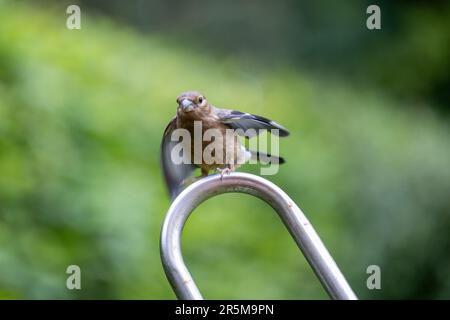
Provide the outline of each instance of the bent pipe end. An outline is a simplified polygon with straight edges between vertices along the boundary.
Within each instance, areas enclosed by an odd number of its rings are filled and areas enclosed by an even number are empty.
[[[161,233],[160,248],[162,263],[167,277],[177,297],[183,300],[199,300],[203,298],[183,260],[181,250],[181,237],[184,226],[191,212],[204,201],[219,194],[234,192],[250,194],[259,198],[270,204],[280,217],[322,284],[326,291],[332,299],[347,300],[353,300],[357,299],[351,288],[307,218],[300,209],[286,193],[273,183],[261,177],[246,173],[232,173],[221,178],[218,174],[205,177],[195,182],[182,191],[172,203],[164,220]]]

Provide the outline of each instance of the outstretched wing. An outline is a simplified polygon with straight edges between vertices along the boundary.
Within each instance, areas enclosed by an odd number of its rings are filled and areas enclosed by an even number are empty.
[[[261,116],[255,115],[234,110],[221,109],[217,109],[216,113],[222,123],[233,129],[241,129],[245,131],[249,129],[254,129],[254,132],[249,131],[247,134],[244,134],[245,137],[250,138],[258,134],[260,129],[270,130],[273,129],[278,129],[278,134],[281,138],[289,135],[289,131],[285,128],[279,124],[271,120]]]
[[[173,148],[179,141],[171,141],[171,137],[172,133],[176,128],[176,117],[174,117],[167,126],[164,133],[161,145],[161,163],[164,176],[165,180],[170,196],[172,200],[182,191],[182,182],[188,177],[192,174],[196,167],[194,164],[175,164],[172,160],[171,156],[171,152]]]

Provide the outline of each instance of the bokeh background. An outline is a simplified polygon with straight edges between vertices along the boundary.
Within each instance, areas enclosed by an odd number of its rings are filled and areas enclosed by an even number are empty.
[[[163,271],[159,256],[159,231],[169,203],[159,165],[159,146],[163,130],[176,111],[175,96],[188,89],[201,90],[213,104],[271,117],[291,130],[291,136],[281,141],[280,151],[287,161],[277,175],[266,177],[286,191],[305,212],[360,299],[450,298],[450,139],[449,116],[450,6],[448,1],[375,1],[381,7],[382,30],[370,31],[366,27],[368,1],[189,1],[24,1],[0,0],[0,297],[10,299],[24,298],[93,299],[175,299]],[[183,248],[185,260],[205,298],[213,299],[324,299],[328,297],[274,211],[263,202],[246,195],[228,194],[207,201],[193,213],[184,231]],[[66,267],[73,264],[82,267],[81,290],[66,290]],[[366,267],[373,264],[381,266],[381,290],[366,289]],[[67,5],[78,4],[81,8],[81,30],[66,29]],[[241,170],[258,173],[258,168],[246,166]]]

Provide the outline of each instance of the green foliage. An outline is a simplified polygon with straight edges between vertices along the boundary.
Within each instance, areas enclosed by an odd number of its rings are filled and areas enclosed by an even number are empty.
[[[287,161],[276,176],[268,177],[288,193],[306,213],[358,295],[364,298],[442,298],[450,295],[450,241],[449,236],[450,145],[448,124],[423,110],[411,111],[377,91],[364,92],[329,79],[319,79],[291,70],[288,66],[270,70],[261,70],[237,60],[211,57],[168,42],[155,36],[145,36],[101,18],[85,15],[81,31],[67,31],[61,11],[0,2],[0,203],[0,298],[124,298],[153,299],[174,298],[161,266],[159,255],[159,230],[169,203],[159,167],[159,145],[163,130],[175,111],[175,98],[182,90],[199,89],[216,105],[232,107],[275,119],[291,130],[291,136],[281,142],[280,152]],[[187,224],[183,239],[185,259],[205,298],[287,298],[326,298],[324,291],[280,221],[269,206],[248,196],[231,194],[211,199],[196,210]],[[82,291],[68,291],[65,286],[67,265],[78,264],[82,271]],[[369,291],[366,287],[366,266],[378,264],[382,271],[382,291]],[[257,173],[257,168],[247,167],[249,171]]]

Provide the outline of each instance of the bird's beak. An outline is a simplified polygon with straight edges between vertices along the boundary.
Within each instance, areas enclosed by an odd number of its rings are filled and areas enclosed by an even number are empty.
[[[188,99],[182,99],[179,105],[183,110],[183,111],[188,112],[193,110],[194,109],[194,105],[192,101]]]

